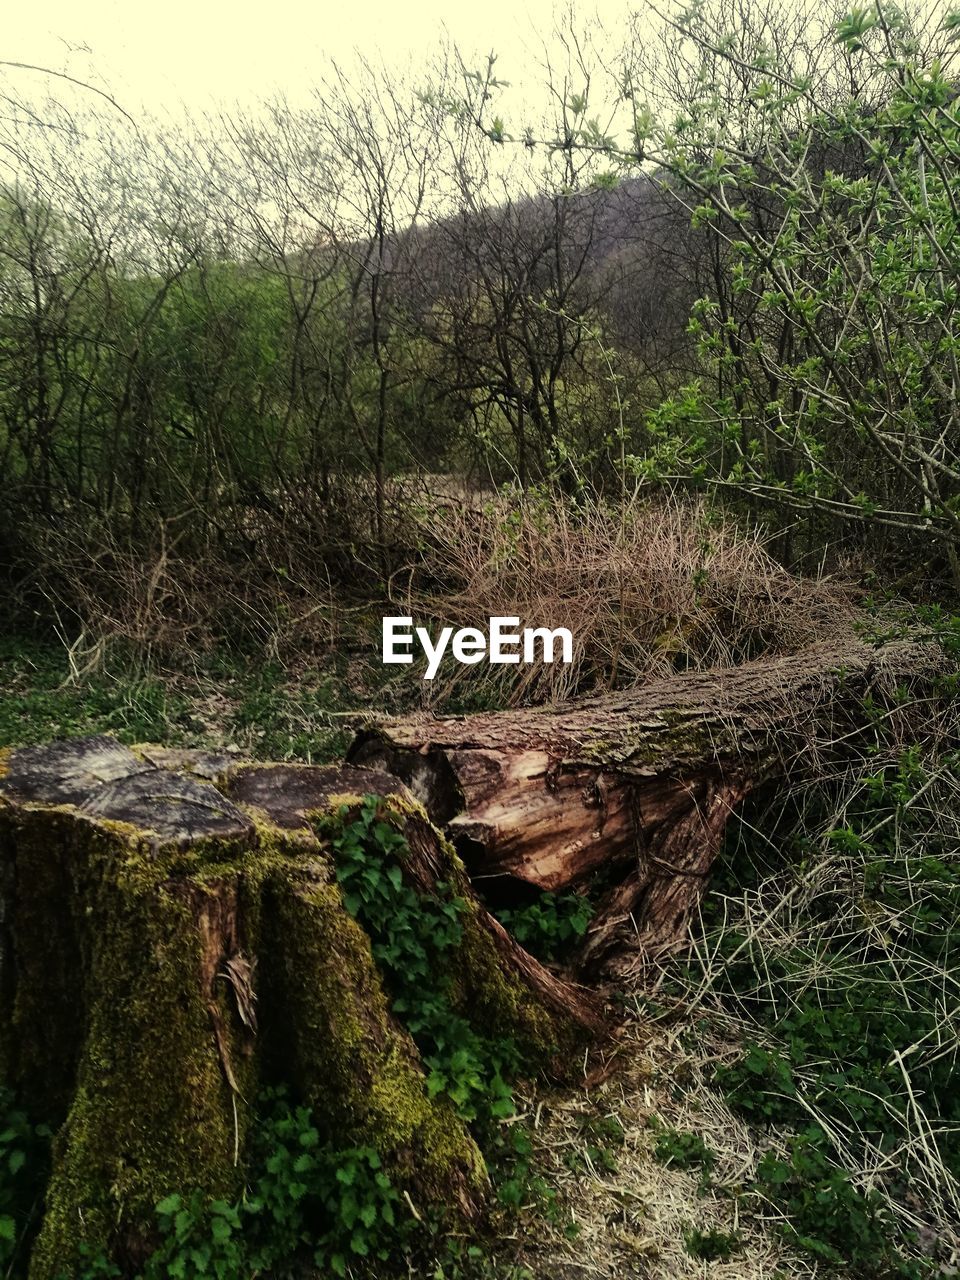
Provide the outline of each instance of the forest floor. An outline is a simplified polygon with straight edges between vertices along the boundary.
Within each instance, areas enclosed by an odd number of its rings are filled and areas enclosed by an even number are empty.
[[[734,999],[691,1000],[691,972],[678,963],[655,978],[641,974],[612,993],[624,1012],[626,1032],[612,1070],[589,1089],[564,1092],[521,1084],[516,1093],[517,1115],[504,1124],[497,1235],[469,1274],[513,1280],[674,1279],[714,1276],[726,1280],[838,1275],[852,1277],[958,1275],[960,1240],[945,1223],[944,1206],[919,1205],[917,1183],[905,1173],[915,1145],[957,1129],[934,1073],[924,1080],[931,1109],[903,1142],[893,1122],[894,1160],[902,1160],[908,1208],[895,1224],[862,1159],[844,1164],[824,1155],[822,1136],[850,1131],[848,1086],[870,1096],[885,1085],[890,1043],[878,1043],[844,1083],[844,1055],[863,1033],[862,1026],[822,1031],[796,1019],[810,1004],[786,978],[788,1019],[774,1011],[746,1020]],[[34,641],[0,640],[0,747],[108,732],[125,741],[223,749],[247,758],[325,762],[341,757],[358,717],[408,710],[417,700],[416,686],[403,667],[386,675],[379,663],[336,654],[291,666],[214,655],[197,660],[189,670],[150,676],[104,670],[76,679],[64,648]],[[833,1001],[829,981],[814,983],[815,998],[829,1010],[873,997],[873,977]],[[706,949],[716,962],[740,937],[723,906],[724,930]],[[741,1107],[744,1051],[758,1056],[751,1105]],[[947,907],[960,913],[960,875],[950,866]],[[717,901],[727,904],[754,891],[733,878]],[[803,1045],[801,1058],[769,1049],[781,1036]],[[949,1207],[954,1167],[937,1153]],[[842,1118],[821,1101],[828,1089],[841,1101]],[[801,1090],[782,1071],[784,1062],[807,1082]],[[756,892],[769,895],[769,882],[759,873]],[[755,967],[747,976],[753,994],[759,982]],[[948,942],[956,921],[941,921]],[[885,1125],[869,1112],[864,1125]],[[468,1274],[437,1270],[437,1278]]]

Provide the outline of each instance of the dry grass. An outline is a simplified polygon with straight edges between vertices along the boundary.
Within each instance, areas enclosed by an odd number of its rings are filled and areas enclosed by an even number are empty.
[[[796,651],[853,624],[855,612],[849,593],[838,585],[797,579],[772,560],[758,534],[748,533],[705,505],[638,493],[618,508],[592,501],[575,507],[562,499],[492,500],[477,510],[454,504],[431,513],[425,558],[402,598],[403,608],[446,625],[486,627],[489,616],[517,616],[521,626],[566,626],[575,638],[573,664],[461,668],[435,682],[434,697],[440,700],[465,680],[474,688],[486,683],[490,701],[533,702],[562,698],[589,690],[644,683],[680,669],[735,665],[751,657]]]
[[[616,1070],[602,1085],[573,1096],[538,1095],[526,1098],[520,1120],[532,1121],[536,1158],[558,1189],[577,1229],[572,1239],[542,1226],[520,1233],[515,1249],[517,1257],[541,1280],[705,1280],[803,1280],[818,1273],[809,1258],[792,1250],[778,1229],[778,1212],[755,1196],[740,1195],[753,1175],[759,1153],[754,1136],[705,1081],[714,1060],[736,1053],[735,1041],[715,1037],[691,1052],[683,1044],[681,1027],[628,1023]],[[708,1187],[701,1184],[699,1172],[667,1165],[656,1158],[657,1125],[698,1133],[717,1158]],[[736,1235],[738,1241],[730,1258],[706,1261],[691,1255],[684,1236],[693,1228]],[[598,1122],[612,1119],[622,1127],[623,1140],[607,1163],[591,1156]]]
[[[402,609],[442,625],[485,627],[491,615],[518,616],[522,626],[568,626],[576,640],[574,664],[461,668],[448,663],[427,693],[434,702],[459,691],[463,681],[487,703],[538,701],[645,681],[682,668],[733,664],[759,655],[793,651],[835,632],[854,617],[851,601],[841,586],[796,579],[765,551],[762,540],[704,506],[665,497],[636,496],[615,508],[590,500],[575,505],[559,496],[485,497],[415,476],[391,481],[386,496],[390,546],[379,548],[371,530],[372,497],[367,482],[342,476],[326,498],[314,493],[281,494],[254,507],[225,507],[215,521],[190,514],[152,523],[145,516],[137,532],[83,513],[20,530],[31,557],[19,570],[21,614],[53,619],[79,677],[100,669],[109,650],[119,649],[150,671],[182,666],[184,655],[232,644],[282,659],[333,651],[348,642],[378,653],[379,634],[360,635],[354,621],[387,593],[382,612]]]
[[[915,1236],[918,1251],[939,1261],[944,1275],[960,1274],[960,1181],[954,1173],[958,1125],[951,1116],[950,1098],[930,1086],[934,1067],[960,1061],[960,979],[951,948],[960,931],[960,897],[949,888],[960,858],[960,782],[955,751],[946,750],[940,758],[934,753],[896,801],[876,799],[877,756],[797,796],[790,821],[805,836],[807,855],[785,870],[779,843],[783,829],[775,814],[760,815],[745,837],[753,848],[769,845],[769,871],[748,886],[712,891],[716,916],[711,927],[692,926],[689,967],[669,969],[670,980],[683,986],[684,1020],[729,1028],[732,1040],[749,1038],[775,1046],[770,1028],[800,1008],[835,1008],[843,999],[854,1009],[880,1008],[920,1014],[927,1029],[911,1044],[895,1039],[870,1046],[886,1091],[872,1094],[883,1115],[882,1132],[861,1122],[857,1084],[824,1092],[824,1063],[813,1060],[795,1070],[799,1107],[827,1136],[836,1162],[862,1191],[879,1193],[890,1217]],[[747,961],[752,982],[728,980],[736,960]],[[943,745],[949,749],[956,721],[943,724]],[[844,831],[856,831],[860,846],[835,839]],[[738,939],[735,950],[724,943],[731,935]],[[776,962],[788,959],[787,978]]]
[[[33,552],[29,570],[21,569],[21,612],[52,618],[79,676],[99,671],[109,653],[116,650],[146,670],[180,669],[192,654],[206,652],[224,644],[257,649],[271,658],[326,652],[338,646],[343,625],[354,611],[357,588],[376,594],[376,556],[353,522],[369,506],[368,495],[360,491],[340,498],[343,505],[322,504],[319,499],[277,503],[272,509],[244,508],[224,514],[225,527],[202,530],[191,516],[158,521],[137,533],[120,533],[115,524],[94,522],[87,515],[61,519],[56,526],[38,524],[24,535]],[[341,584],[347,578],[355,594],[344,599]]]

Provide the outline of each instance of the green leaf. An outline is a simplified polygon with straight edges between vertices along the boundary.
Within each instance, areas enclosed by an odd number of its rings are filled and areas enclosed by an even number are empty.
[[[215,1216],[211,1221],[211,1232],[214,1242],[219,1243],[223,1243],[231,1237],[232,1231],[230,1223],[223,1217]]]

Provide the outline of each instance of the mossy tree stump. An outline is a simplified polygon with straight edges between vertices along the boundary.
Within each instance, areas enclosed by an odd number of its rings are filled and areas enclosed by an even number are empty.
[[[417,1043],[391,1005],[391,992],[363,925],[345,908],[330,833],[331,815],[358,811],[363,796],[380,796],[383,818],[403,835],[402,881],[423,896],[452,884],[459,904],[459,939],[448,986],[452,1008],[488,1037],[510,1037],[545,1064],[562,1063],[577,1042],[603,1029],[596,999],[558,980],[514,943],[477,901],[459,860],[400,781],[371,769],[239,765],[234,758],[147,748],[129,750],[107,737],[13,751],[0,761],[0,1080],[15,1090],[34,1113],[58,1126],[45,1210],[30,1262],[30,1280],[69,1275],[82,1245],[103,1250],[127,1273],[135,1270],[155,1245],[154,1206],[170,1192],[197,1188],[208,1196],[234,1197],[243,1185],[254,1101],[263,1085],[283,1084],[312,1109],[318,1125],[338,1146],[372,1146],[414,1205],[441,1205],[468,1221],[481,1214],[488,1185],[484,1161],[467,1127],[445,1095],[430,1096]]]

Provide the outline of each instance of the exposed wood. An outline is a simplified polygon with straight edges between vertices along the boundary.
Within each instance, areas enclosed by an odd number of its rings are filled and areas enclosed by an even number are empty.
[[[826,755],[853,749],[868,718],[863,707],[867,694],[892,717],[917,718],[916,698],[924,696],[944,663],[938,647],[900,640],[877,647],[851,637],[835,645],[722,670],[680,674],[638,689],[553,706],[438,718],[424,713],[392,720],[360,732],[347,758],[355,763],[384,768],[403,779],[453,838],[477,884],[485,881],[495,893],[509,877],[547,891],[584,885],[599,875],[609,887],[580,959],[584,966],[597,965],[625,935],[649,954],[674,946],[685,937],[689,915],[699,901],[729,817],[753,788],[769,780],[815,773]]]

